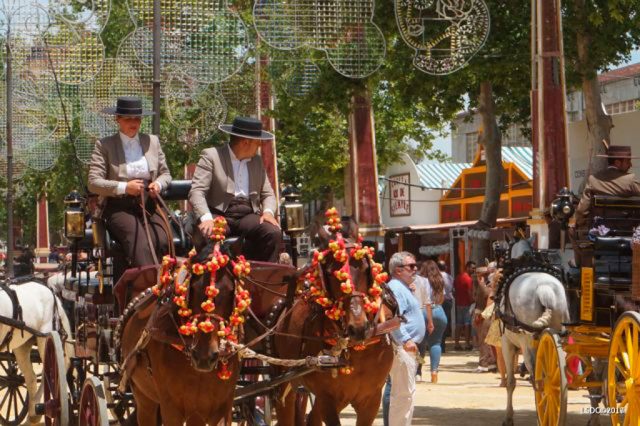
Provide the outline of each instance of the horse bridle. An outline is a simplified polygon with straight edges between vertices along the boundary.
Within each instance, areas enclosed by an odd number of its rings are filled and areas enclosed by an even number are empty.
[[[318,271],[318,276],[322,286],[327,292],[330,297],[334,300],[339,299],[333,293],[331,286],[327,286],[327,282],[324,271],[320,264],[317,265]],[[354,288],[348,295],[342,296],[342,299],[346,301],[342,306],[350,306],[352,298],[361,298],[363,301],[367,294]],[[344,335],[346,332],[347,326],[345,322],[347,316],[343,316],[340,320],[340,327],[337,326],[335,322],[331,322],[338,333]],[[365,256],[360,260],[367,265],[367,283],[372,283],[372,276],[370,259],[366,256]],[[367,317],[366,329],[368,330],[374,328],[378,315],[372,320]],[[349,243],[345,245],[345,250],[351,250],[357,247],[355,243]],[[349,257],[348,262],[350,263],[353,258]]]

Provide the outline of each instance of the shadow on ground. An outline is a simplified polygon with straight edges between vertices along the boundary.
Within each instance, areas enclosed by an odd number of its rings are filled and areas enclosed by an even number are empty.
[[[412,425],[448,426],[455,425],[473,424],[473,426],[490,426],[501,425],[504,415],[504,410],[472,409],[469,408],[459,409],[450,408],[446,409],[428,406],[419,406],[415,407]],[[515,426],[528,426],[537,424],[537,417],[535,411],[525,410],[521,410],[514,413],[514,422]],[[589,415],[584,415],[572,413],[568,413],[565,426],[582,426],[586,425],[589,419]],[[348,413],[342,412],[341,419],[355,419],[354,413]],[[375,424],[381,424],[382,420],[382,414],[380,410]],[[608,418],[601,418],[601,424],[608,424]]]

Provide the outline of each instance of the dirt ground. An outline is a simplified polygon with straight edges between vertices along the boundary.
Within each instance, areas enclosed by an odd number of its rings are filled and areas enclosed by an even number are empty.
[[[501,424],[505,414],[506,398],[506,389],[499,387],[500,380],[498,373],[474,373],[478,359],[478,351],[460,352],[453,351],[443,354],[440,367],[439,379],[437,385],[426,382],[417,384],[417,397],[413,420],[413,425],[431,425],[435,426],[456,425],[492,426]],[[514,396],[515,424],[526,426],[537,425],[537,417],[535,412],[534,395],[531,385],[517,376],[518,380]],[[590,415],[581,413],[582,408],[589,408],[589,400],[585,397],[587,390],[569,391],[567,426],[586,425]],[[343,425],[355,426],[355,413],[351,410],[346,410],[341,415]],[[383,426],[381,410],[374,425]],[[425,380],[430,380],[427,358]],[[609,419],[605,418],[602,424],[609,424]]]

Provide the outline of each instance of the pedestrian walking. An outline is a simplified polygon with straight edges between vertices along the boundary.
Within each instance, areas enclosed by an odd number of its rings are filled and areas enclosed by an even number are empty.
[[[464,335],[466,345],[464,349],[468,350],[472,350],[471,339],[471,322],[470,307],[473,302],[473,286],[472,275],[475,274],[476,264],[472,261],[468,261],[465,266],[465,270],[460,273],[456,278],[454,282],[456,314],[455,350],[463,350],[459,343],[461,335]]]
[[[430,361],[431,379],[431,383],[437,383],[438,379],[438,370],[440,362],[442,348],[441,344],[443,335],[447,325],[447,319],[442,305],[444,301],[444,279],[436,262],[432,260],[428,260],[423,265],[419,274],[426,278],[429,288],[429,295],[428,299],[430,303],[427,306],[428,335],[425,339],[429,352]]]
[[[447,324],[443,333],[441,343],[442,353],[446,353],[446,338],[453,335],[453,327],[451,315],[453,305],[454,279],[447,271],[447,266],[445,261],[439,260],[437,264],[444,281],[444,299],[442,306],[447,320]]]
[[[392,278],[388,285],[397,300],[399,313],[404,316],[406,321],[401,323],[400,327],[391,333],[395,353],[390,375],[392,386],[390,398],[389,421],[389,426],[409,426],[412,422],[416,387],[415,378],[417,364],[416,355],[418,350],[417,346],[425,336],[426,328],[420,305],[412,293],[409,286],[414,280],[417,270],[415,257],[409,252],[394,253],[389,262],[389,268]]]

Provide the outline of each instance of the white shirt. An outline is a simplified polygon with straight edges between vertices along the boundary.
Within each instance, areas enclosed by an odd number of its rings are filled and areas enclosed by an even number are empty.
[[[233,170],[234,178],[234,193],[235,197],[240,197],[249,198],[249,174],[247,165],[251,158],[241,160],[237,159],[232,149],[229,149],[230,156]]]
[[[151,177],[148,163],[143,153],[138,134],[131,138],[119,131],[119,133],[122,145],[125,156],[127,177],[130,180],[135,179],[150,180]],[[119,182],[116,192],[118,195],[122,195],[126,193],[126,188],[127,182]]]

